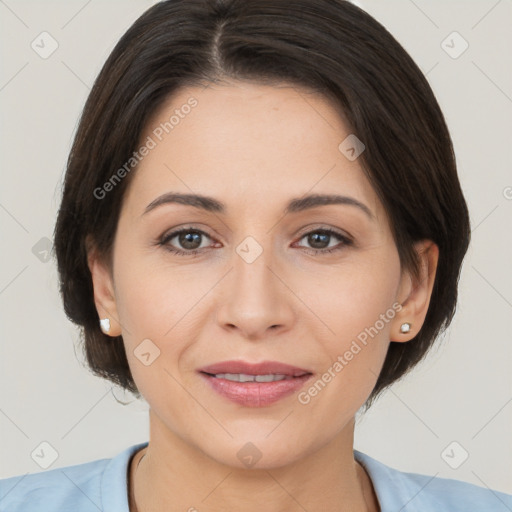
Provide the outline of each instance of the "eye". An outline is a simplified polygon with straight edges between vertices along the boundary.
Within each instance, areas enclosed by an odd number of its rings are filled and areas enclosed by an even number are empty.
[[[204,238],[212,239],[209,235],[203,231],[196,228],[189,227],[176,230],[164,235],[158,242],[158,245],[163,246],[171,253],[181,256],[193,256],[198,254],[209,245],[203,245]],[[313,247],[309,248],[299,244],[299,247],[305,248],[307,252],[314,254],[326,254],[341,250],[348,246],[352,246],[353,242],[348,236],[328,228],[314,230],[304,234],[299,240],[307,239],[307,243]],[[340,243],[333,246],[330,243],[336,238]],[[173,244],[179,244],[180,248]],[[175,239],[175,243],[170,243]]]
[[[171,252],[180,255],[194,255],[199,253],[205,246],[201,247],[202,237],[210,238],[204,231],[193,228],[183,228],[167,234],[162,237],[158,244],[163,246]],[[184,250],[177,248],[169,243],[176,237],[176,243],[180,245]]]
[[[348,246],[353,245],[353,241],[348,237],[334,230],[325,228],[308,232],[301,237],[301,240],[307,237],[307,242],[314,247],[308,251],[314,254],[325,254],[340,250]],[[342,242],[330,247],[329,245],[333,238],[337,239]]]

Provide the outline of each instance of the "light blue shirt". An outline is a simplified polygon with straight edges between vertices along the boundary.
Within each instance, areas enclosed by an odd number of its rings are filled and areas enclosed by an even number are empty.
[[[0,512],[129,512],[127,478],[129,461],[134,453],[149,443],[145,442],[129,447],[111,459],[103,459],[81,464],[13,477],[0,479]],[[354,458],[364,466],[372,481],[382,512],[512,512],[512,495],[502,493],[460,481],[404,472],[392,468],[354,449]]]

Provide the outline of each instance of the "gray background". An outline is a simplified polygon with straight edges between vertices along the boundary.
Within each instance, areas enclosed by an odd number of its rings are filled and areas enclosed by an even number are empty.
[[[148,439],[147,404],[135,401],[123,407],[113,397],[128,401],[133,398],[85,371],[76,329],[65,317],[58,293],[54,260],[45,261],[60,198],[60,184],[77,120],[91,86],[105,59],[126,29],[154,0],[69,1],[65,2],[0,0],[1,52],[0,98],[2,113],[0,213],[3,258],[0,270],[1,351],[0,356],[0,478],[41,470],[46,463],[50,469],[112,456],[131,445]],[[512,311],[512,229],[511,117],[512,111],[511,35],[512,5],[510,1],[370,0],[358,2],[395,36],[425,72],[445,114],[454,142],[462,186],[470,208],[473,240],[462,271],[459,304],[453,324],[431,355],[408,377],[388,391],[357,424],[355,448],[399,469],[458,479],[512,493],[512,397],[510,320]],[[58,49],[45,60],[30,46],[45,30],[58,42]],[[470,46],[459,56],[463,41],[450,33],[457,31]],[[44,450],[46,461],[30,455]]]

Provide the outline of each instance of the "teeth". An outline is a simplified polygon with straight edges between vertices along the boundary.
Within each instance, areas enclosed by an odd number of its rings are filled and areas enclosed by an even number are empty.
[[[237,382],[271,382],[283,380],[289,378],[293,378],[288,376],[280,374],[257,375],[239,374],[231,374],[227,373],[225,374],[215,374],[215,377]]]

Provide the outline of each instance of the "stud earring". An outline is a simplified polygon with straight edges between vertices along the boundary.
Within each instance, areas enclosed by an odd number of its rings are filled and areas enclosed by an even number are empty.
[[[105,319],[100,319],[100,325],[101,329],[104,334],[108,334],[110,330],[110,319],[108,318],[103,318]]]
[[[400,328],[401,333],[408,333],[410,331],[411,325],[410,323],[403,323]]]

